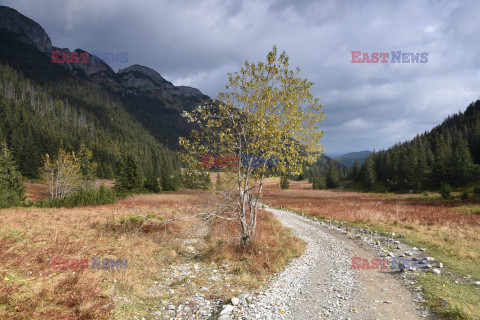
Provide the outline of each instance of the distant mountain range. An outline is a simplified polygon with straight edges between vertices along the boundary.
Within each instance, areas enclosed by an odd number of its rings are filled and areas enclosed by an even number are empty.
[[[360,160],[359,161],[360,166],[364,161],[371,153],[371,151],[365,150],[366,151],[353,152],[333,157],[333,158],[347,167],[352,167],[356,159]]]

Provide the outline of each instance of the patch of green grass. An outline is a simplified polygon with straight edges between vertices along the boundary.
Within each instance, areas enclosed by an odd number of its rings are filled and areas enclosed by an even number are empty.
[[[461,206],[453,208],[453,210],[457,210],[464,213],[471,214],[480,214],[480,205],[469,205],[467,206]]]
[[[477,288],[473,285],[467,284],[456,283],[445,278],[431,273],[422,273],[417,279],[425,292],[426,305],[432,309],[437,314],[446,319],[453,319],[457,320],[470,319],[480,319],[480,295]]]
[[[419,278],[424,291],[427,304],[433,311],[447,319],[480,319],[480,291],[473,285],[457,284],[452,280],[430,273],[422,273]],[[421,230],[416,229],[398,222],[391,225],[372,225],[358,221],[347,221],[348,226],[358,228],[368,229],[379,234],[386,233],[395,233],[397,237],[402,233],[406,236],[400,240],[409,245],[421,248],[426,248],[428,255],[443,263],[446,269],[454,271],[458,276],[470,276],[476,280],[480,280],[480,268],[478,268],[478,260],[465,258],[459,259],[457,252],[435,244],[425,238]],[[463,206],[465,207],[458,207],[462,210],[480,210],[480,206]],[[302,212],[298,210],[289,210],[311,218],[314,216]],[[326,222],[330,219],[320,218],[317,218]],[[447,307],[444,306],[444,301],[447,301]],[[437,296],[444,298],[440,300]],[[438,199],[435,201],[443,201]],[[438,290],[440,286],[442,290]]]

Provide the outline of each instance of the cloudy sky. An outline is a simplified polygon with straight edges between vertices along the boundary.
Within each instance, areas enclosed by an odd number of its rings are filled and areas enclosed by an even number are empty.
[[[10,6],[39,23],[46,30],[55,46],[104,52],[128,52],[128,64],[110,63],[114,71],[132,64],[141,64],[154,69],[173,84],[192,86],[213,97],[223,90],[227,80],[226,73],[238,71],[245,60],[254,61],[262,60],[275,44],[290,57],[291,66],[300,66],[302,75],[315,83],[311,92],[320,99],[327,117],[322,124],[324,135],[322,142],[328,154],[387,148],[396,142],[406,140],[441,123],[446,116],[464,110],[468,104],[480,98],[480,1],[324,1],[296,0],[229,1],[219,0],[198,1],[176,0],[84,0],[80,1],[66,0],[0,0],[0,4]],[[380,52],[428,53],[428,63],[391,63],[388,57],[388,63],[351,63],[352,57],[351,51]]]

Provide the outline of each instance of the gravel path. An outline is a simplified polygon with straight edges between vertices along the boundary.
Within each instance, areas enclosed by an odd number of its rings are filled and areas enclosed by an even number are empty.
[[[439,319],[429,314],[426,310],[415,303],[413,294],[402,285],[399,274],[389,270],[353,270],[351,258],[355,255],[371,259],[378,256],[370,249],[362,246],[338,232],[330,230],[318,222],[311,221],[291,212],[267,208],[285,225],[293,230],[295,235],[307,242],[307,249],[304,255],[296,259],[282,272],[275,276],[265,291],[251,295],[241,296],[233,313],[233,306],[218,319],[226,319],[363,319],[404,319],[408,320],[423,319]]]

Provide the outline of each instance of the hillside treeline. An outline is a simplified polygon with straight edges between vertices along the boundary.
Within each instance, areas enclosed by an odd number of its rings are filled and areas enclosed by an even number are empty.
[[[465,111],[449,117],[440,125],[430,131],[417,136],[411,141],[397,144],[387,150],[377,152],[368,157],[361,167],[357,161],[352,170],[352,177],[354,181],[361,182],[366,189],[373,189],[378,181],[382,183],[390,190],[394,191],[436,189],[447,183],[456,186],[461,186],[474,179],[480,174],[480,100],[469,105]]]
[[[97,165],[96,176],[106,178],[113,178],[119,175],[125,156],[130,154],[138,165],[140,174],[144,176],[152,172],[158,177],[161,171],[162,163],[179,171],[180,165],[177,154],[158,142],[141,124],[128,113],[120,102],[103,90],[88,82],[71,78],[65,78],[56,82],[45,81],[41,86],[26,78],[19,72],[5,64],[0,64],[0,141],[5,141],[22,175],[31,178],[39,178],[44,154],[56,155],[60,148],[77,152],[83,144],[93,152],[93,160]]]

